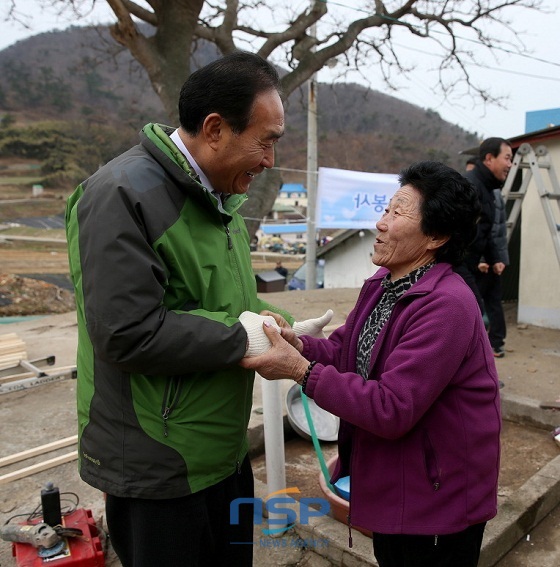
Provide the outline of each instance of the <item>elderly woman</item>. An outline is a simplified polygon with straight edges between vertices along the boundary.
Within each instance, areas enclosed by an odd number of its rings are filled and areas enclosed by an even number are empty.
[[[273,346],[264,354],[241,361],[244,366],[255,369],[267,379],[287,378],[296,381],[316,404],[341,418],[339,437],[339,456],[332,480],[351,475],[350,523],[372,531],[374,552],[380,567],[476,567],[485,525],[497,513],[497,486],[499,467],[500,404],[498,379],[493,356],[478,305],[471,290],[452,268],[459,263],[475,232],[479,207],[475,190],[458,172],[440,163],[427,161],[416,164],[401,172],[399,187],[378,224],[372,262],[382,268],[364,283],[356,305],[345,323],[327,339],[298,336],[281,321],[281,334],[267,321],[263,329]]]

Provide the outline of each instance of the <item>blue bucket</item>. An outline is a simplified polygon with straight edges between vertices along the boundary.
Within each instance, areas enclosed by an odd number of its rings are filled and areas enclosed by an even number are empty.
[[[341,477],[341,478],[333,484],[339,496],[343,498],[348,501],[350,500],[350,476]]]

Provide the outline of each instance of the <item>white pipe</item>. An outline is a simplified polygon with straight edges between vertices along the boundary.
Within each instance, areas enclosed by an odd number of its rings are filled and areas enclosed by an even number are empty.
[[[261,378],[263,409],[266,473],[268,494],[286,489],[284,438],[282,400],[282,381],[276,380],[271,381]],[[280,515],[270,513],[269,518],[279,519]],[[280,528],[282,524],[273,524],[271,528]]]

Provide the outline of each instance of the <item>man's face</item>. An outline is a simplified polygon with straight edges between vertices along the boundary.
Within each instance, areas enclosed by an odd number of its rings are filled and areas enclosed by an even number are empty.
[[[246,129],[241,134],[235,134],[225,120],[222,120],[220,140],[216,147],[215,164],[208,176],[215,190],[221,192],[231,194],[243,194],[247,192],[254,176],[259,174],[266,168],[272,168],[274,164],[274,145],[284,133],[284,111],[281,99],[276,89],[257,95],[254,102],[249,123]]]
[[[504,182],[512,166],[512,159],[513,155],[511,147],[506,144],[502,143],[499,154],[496,157],[491,154],[487,154],[485,159],[484,164],[491,171],[495,178],[502,182]]]

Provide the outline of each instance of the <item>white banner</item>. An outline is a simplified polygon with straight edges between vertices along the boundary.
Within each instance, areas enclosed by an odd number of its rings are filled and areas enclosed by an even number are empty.
[[[316,210],[316,228],[335,228],[348,229],[375,228],[375,223],[379,220],[393,195],[398,188],[398,176],[394,174],[370,173],[320,167],[318,175]]]

